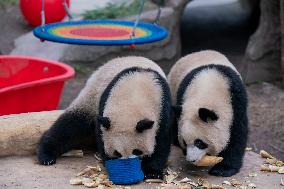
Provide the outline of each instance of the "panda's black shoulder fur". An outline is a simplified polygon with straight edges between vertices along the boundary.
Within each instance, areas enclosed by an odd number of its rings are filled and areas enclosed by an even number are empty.
[[[146,69],[139,67],[132,67],[124,70],[117,74],[109,84],[104,91],[100,99],[99,108],[99,115],[103,117],[103,112],[109,96],[110,96],[112,90],[117,83],[126,76],[130,74],[134,74],[138,72],[146,72],[153,73],[155,78],[155,82],[161,87],[162,92],[161,97],[162,97],[161,102],[160,116],[159,123],[159,127],[155,138],[156,142],[154,153],[149,157],[144,157],[142,161],[142,168],[145,174],[153,174],[153,178],[156,178],[155,174],[157,173],[161,175],[162,173],[161,171],[165,168],[168,157],[170,152],[171,138],[170,134],[171,110],[171,99],[170,90],[168,85],[166,79],[161,76],[157,71],[150,69]],[[100,151],[104,159],[109,159],[105,153],[103,148],[104,144],[102,138],[102,132],[99,126],[96,130],[97,134],[97,147]]]
[[[248,129],[247,106],[247,95],[245,87],[243,82],[238,74],[234,70],[227,66],[211,64],[209,65],[202,66],[193,70],[185,76],[180,85],[177,92],[177,107],[183,104],[184,93],[195,77],[198,77],[198,73],[206,69],[216,69],[217,71],[228,79],[230,88],[231,102],[233,110],[233,118],[232,123],[230,129],[230,137],[228,145],[226,147],[219,155],[225,159],[210,170],[210,174],[221,176],[226,176],[231,174],[233,172],[219,171],[226,168],[234,169],[235,173],[238,172],[242,165],[242,161],[244,154],[247,141]],[[177,115],[177,120],[178,120],[180,115]],[[177,130],[177,126],[175,126],[174,130]]]

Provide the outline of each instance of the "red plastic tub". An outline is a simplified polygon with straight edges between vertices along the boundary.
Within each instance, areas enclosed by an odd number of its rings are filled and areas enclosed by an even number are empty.
[[[62,63],[32,57],[18,56],[0,56],[0,116],[3,115],[19,113],[52,110],[56,109],[58,105],[65,80],[72,78],[75,74],[74,69],[71,67]]]

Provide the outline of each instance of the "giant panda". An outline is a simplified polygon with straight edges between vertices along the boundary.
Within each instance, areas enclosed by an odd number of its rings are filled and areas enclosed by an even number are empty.
[[[183,57],[172,67],[168,76],[168,80],[170,87],[174,106],[174,111],[176,114],[174,130],[176,136],[176,140],[183,150],[187,160],[195,164],[205,155],[217,155],[223,157],[223,161],[217,164],[210,169],[209,174],[217,176],[231,176],[237,173],[241,167],[247,140],[248,130],[247,105],[247,97],[246,90],[240,75],[236,69],[225,56],[218,52],[210,50],[203,50],[205,51],[196,52]]]
[[[101,155],[104,161],[112,159],[129,157],[133,155],[140,156],[142,160],[141,165],[145,178],[162,178],[164,169],[169,155],[171,142],[170,135],[171,101],[170,90],[166,80],[166,76],[159,66],[149,59],[141,57],[130,56],[126,57],[116,58],[106,63],[93,73],[78,96],[52,126],[40,139],[38,150],[38,159],[41,164],[46,165],[50,165],[56,163],[56,158],[63,153],[75,148],[79,148],[86,143],[93,143],[95,137],[95,148]]]

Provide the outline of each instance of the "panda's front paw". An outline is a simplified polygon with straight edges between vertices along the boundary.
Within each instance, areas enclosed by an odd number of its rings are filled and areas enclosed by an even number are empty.
[[[164,175],[163,174],[162,172],[148,172],[150,173],[145,173],[145,180],[148,179],[159,179],[163,180]]]
[[[227,167],[222,165],[218,165],[218,164],[214,166],[209,172],[210,175],[219,176],[225,177],[229,177],[234,175],[239,172],[239,169],[234,169],[236,168]]]
[[[41,153],[38,155],[38,160],[40,164],[48,166],[56,163],[56,158],[55,156]]]

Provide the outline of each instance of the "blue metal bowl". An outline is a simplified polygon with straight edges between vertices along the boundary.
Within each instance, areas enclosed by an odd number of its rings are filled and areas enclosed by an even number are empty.
[[[143,180],[144,176],[143,172],[141,168],[141,162],[138,156],[134,158],[121,159],[109,160],[104,163],[109,174],[109,180],[118,185],[128,185],[137,183]]]

